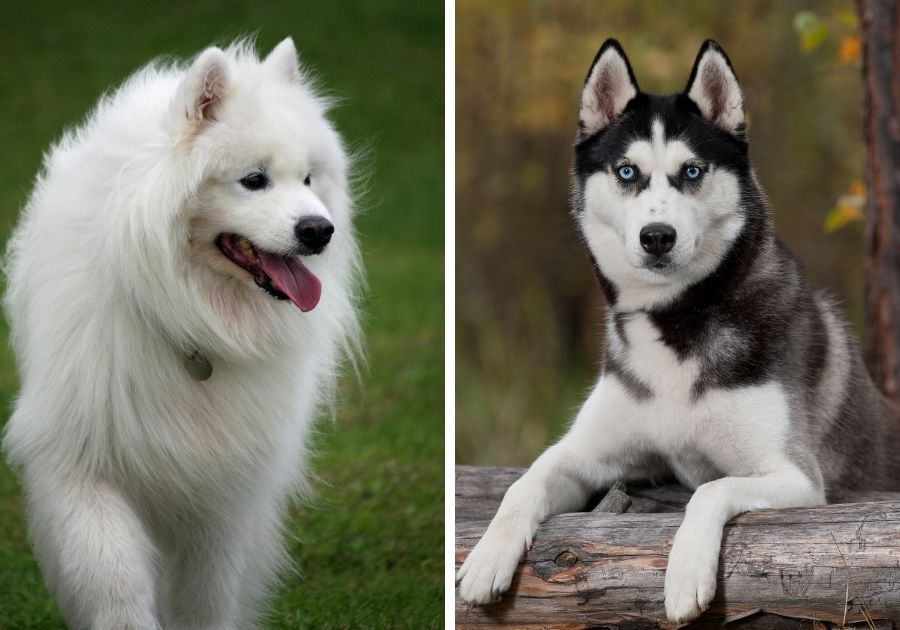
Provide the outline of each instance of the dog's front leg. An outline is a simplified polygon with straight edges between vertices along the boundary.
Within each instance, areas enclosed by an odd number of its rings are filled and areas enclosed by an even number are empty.
[[[609,420],[621,419],[618,406],[623,394],[618,384],[603,377],[583,406],[569,432],[556,444],[543,453],[522,477],[510,486],[495,516],[484,535],[468,556],[457,576],[460,596],[464,601],[474,604],[483,604],[492,601],[509,588],[518,562],[531,543],[538,524],[550,515],[582,508],[593,491],[623,476],[624,468],[615,457],[618,435]]]
[[[250,525],[250,518],[236,507],[226,520],[193,522],[176,542],[171,563],[164,574],[166,596],[163,605],[163,617],[166,630],[234,630],[245,626],[240,607],[240,589],[246,566],[251,559],[247,556],[254,536],[265,536],[267,532],[253,530]]]
[[[684,519],[674,539],[665,578],[665,608],[668,619],[675,623],[685,623],[694,619],[709,606],[715,595],[719,555],[724,525],[733,517],[744,512],[761,509],[795,507],[815,505],[825,502],[823,490],[798,468],[790,465],[759,477],[725,477],[699,486],[687,506]]]
[[[155,568],[157,551],[132,505],[116,488],[106,482],[73,474],[53,475],[26,469],[25,481],[28,492],[29,521],[31,537],[49,589],[57,597],[60,608],[70,628],[97,630],[159,630],[155,600],[156,580]]]

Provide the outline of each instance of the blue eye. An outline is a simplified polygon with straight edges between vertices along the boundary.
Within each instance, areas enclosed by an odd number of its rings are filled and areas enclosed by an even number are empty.
[[[631,165],[625,165],[618,168],[617,172],[619,177],[624,181],[629,181],[633,180],[636,176],[636,171]]]
[[[686,178],[691,180],[695,180],[699,178],[702,173],[702,171],[699,167],[692,165],[687,166],[684,172]]]

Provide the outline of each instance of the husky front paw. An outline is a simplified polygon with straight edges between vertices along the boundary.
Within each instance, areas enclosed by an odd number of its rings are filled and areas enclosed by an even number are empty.
[[[510,586],[514,572],[526,548],[530,545],[530,541],[520,533],[508,531],[508,528],[496,527],[492,524],[482,538],[472,550],[457,574],[460,598],[467,603],[478,605],[496,601]]]
[[[665,608],[667,617],[671,622],[680,624],[692,621],[708,608],[715,596],[719,549],[715,537],[707,537],[697,532],[685,533],[683,525],[676,535],[669,558],[665,579]]]

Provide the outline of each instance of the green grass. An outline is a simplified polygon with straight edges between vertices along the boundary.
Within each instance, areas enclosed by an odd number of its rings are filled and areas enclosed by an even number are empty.
[[[225,1],[125,3],[97,2],[24,3],[0,23],[0,51],[8,68],[0,77],[0,94],[6,110],[0,125],[2,187],[0,191],[0,235],[4,243],[39,165],[41,154],[65,127],[79,122],[98,96],[151,58],[161,54],[192,55],[211,42],[224,42],[241,34],[256,33],[260,48],[267,51],[284,36],[293,35],[303,59],[315,69],[328,91],[344,100],[333,118],[352,147],[368,150],[372,163],[359,228],[369,280],[365,321],[369,362],[360,385],[346,378],[335,423],[321,422],[315,463],[319,493],[315,503],[295,509],[290,547],[300,572],[288,575],[271,608],[269,628],[441,627],[443,616],[443,44],[442,5],[402,0],[317,3]],[[63,628],[63,624],[43,586],[27,542],[20,489],[12,473],[0,463],[0,629]],[[0,347],[0,392],[8,412],[17,384],[10,354],[4,343]]]

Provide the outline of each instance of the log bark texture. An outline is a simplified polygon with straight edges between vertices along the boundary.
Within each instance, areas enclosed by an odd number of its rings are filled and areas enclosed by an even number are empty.
[[[867,190],[866,234],[865,325],[867,333],[866,358],[869,369],[876,383],[889,398],[900,402],[900,2],[896,0],[856,0],[860,17],[863,49],[864,127],[867,156],[866,182]]]
[[[496,512],[508,487],[526,471],[522,468],[457,466],[455,470],[455,519],[457,523],[490,520]],[[632,501],[627,513],[666,513],[683,511],[692,494],[691,490],[674,483],[656,486],[635,484],[628,484],[627,495]],[[838,491],[834,495],[831,503],[847,503],[892,500],[900,500],[900,492],[852,492]],[[588,512],[600,498],[601,492],[584,508]]]
[[[717,596],[710,610],[690,628],[720,627],[725,619],[729,628],[831,628],[843,622],[846,607],[847,625],[864,623],[867,614],[877,628],[891,628],[900,618],[900,492],[858,496],[870,502],[776,511],[761,511],[738,516],[726,528],[721,551]],[[456,600],[457,628],[515,627],[520,628],[671,628],[664,615],[663,596],[664,575],[672,539],[683,517],[674,511],[688,499],[691,491],[677,486],[627,490],[633,505],[624,515],[587,512],[553,516],[539,527],[533,546],[518,569],[511,588],[500,603],[470,608]],[[456,565],[457,569],[480,538],[509,484],[521,475],[521,469],[457,467]],[[656,504],[670,510],[666,513],[633,512]]]

